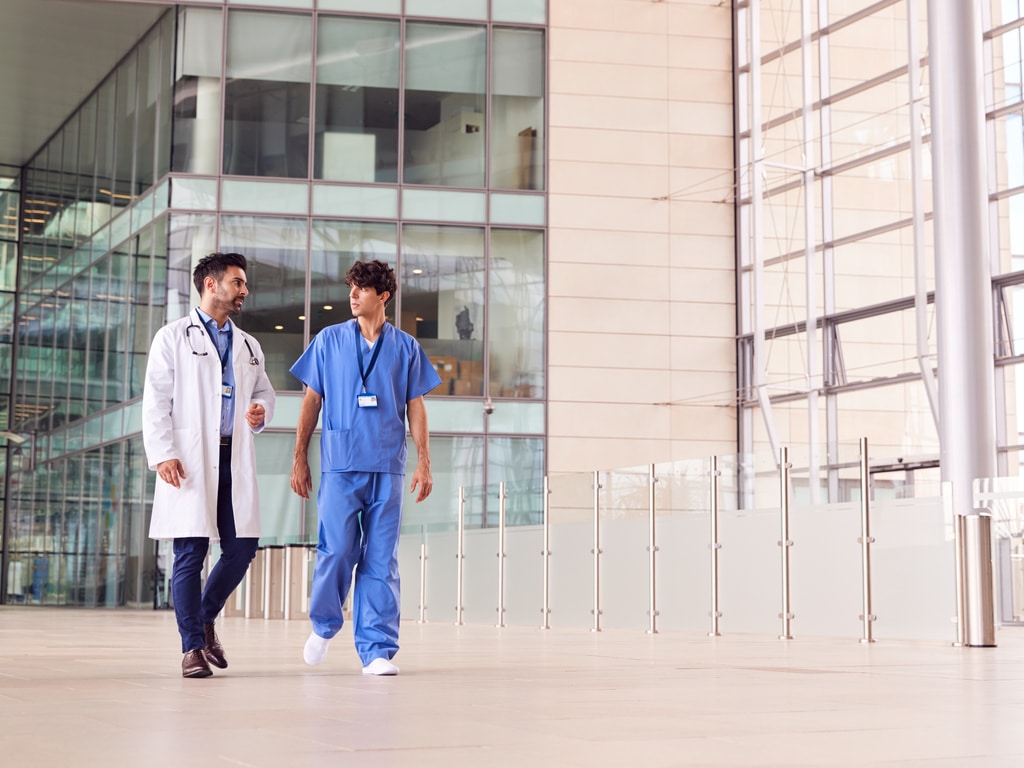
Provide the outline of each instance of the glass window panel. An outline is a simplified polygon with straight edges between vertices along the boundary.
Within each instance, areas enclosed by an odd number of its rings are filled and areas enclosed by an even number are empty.
[[[110,77],[101,86],[97,94],[96,157],[96,171],[93,228],[94,232],[109,220],[113,214],[114,164],[115,84],[115,77]]]
[[[362,11],[378,14],[399,14],[401,10],[401,0],[318,0],[318,6],[320,10]]]
[[[488,432],[495,433],[543,434],[545,430],[545,409],[542,403],[504,401],[494,403],[494,410],[488,417]]]
[[[115,78],[116,84],[114,181],[110,196],[116,209],[128,206],[133,200],[138,189],[135,182],[134,169],[136,138],[137,97],[137,69],[138,51],[136,50],[118,67]]]
[[[333,215],[340,211],[353,218],[398,218],[398,189],[391,187],[367,187],[320,185],[315,185],[313,191],[313,215]]]
[[[398,21],[323,17],[318,25],[315,156],[314,177],[320,179],[362,182],[397,182],[400,25]]]
[[[496,21],[544,24],[546,21],[546,0],[492,0],[491,20]]]
[[[913,242],[913,227],[907,226],[864,239],[845,243],[834,248],[832,253],[834,302],[835,311],[842,311],[915,295],[915,272]],[[930,291],[934,286],[934,258],[928,257],[924,259],[926,271],[926,284]]]
[[[537,231],[496,229],[491,231],[491,244],[488,303],[489,365],[489,394],[493,397],[544,398],[544,358],[545,310],[544,245],[543,234]]]
[[[136,189],[139,194],[154,185],[156,178],[156,150],[158,107],[162,89],[162,54],[160,32],[161,27],[157,27],[141,44],[138,53],[138,98],[137,121],[137,146],[135,154],[135,169]]]
[[[314,221],[311,247],[309,332],[310,338],[327,326],[351,319],[348,301],[349,289],[344,280],[346,272],[357,261],[381,260],[395,267],[397,258],[396,229],[395,224],[384,224],[342,221]],[[389,302],[387,310],[392,322],[396,302]]]
[[[912,193],[911,160],[909,151],[903,151],[878,159],[867,164],[848,169],[832,176],[832,216],[835,238],[840,239],[880,227],[911,221],[913,214]]]
[[[838,393],[838,422],[837,439],[844,441],[856,440],[864,436],[870,436],[870,454],[873,467],[872,484],[875,496],[896,495],[892,490],[885,492],[884,487],[893,488],[915,484],[915,471],[897,471],[876,474],[879,464],[896,463],[898,458],[933,456],[938,457],[939,441],[927,394],[920,380],[867,389]],[[938,489],[930,479],[926,482],[937,495]],[[898,495],[914,496],[905,489]]]
[[[482,404],[478,401],[432,398],[429,405],[429,426],[432,434],[436,432],[441,433],[451,432],[462,433],[484,433],[484,412]]]
[[[176,73],[177,79],[174,84],[172,168],[176,172],[211,174],[217,173],[219,148],[222,51],[222,13],[220,9],[185,8],[179,11]]]
[[[270,6],[300,8],[311,8],[313,5],[313,0],[228,0],[228,5],[237,3],[254,6]]]
[[[406,14],[420,16],[430,16],[450,18],[475,19],[486,20],[488,0],[406,0]]]
[[[915,312],[913,308],[843,323],[838,326],[838,335],[846,384],[886,378],[903,374],[920,372],[917,357]],[[928,319],[927,326],[932,337],[927,340],[931,356],[935,354],[936,342],[934,335],[934,304],[928,306]]]
[[[438,190],[405,189],[402,196],[403,206],[403,219],[414,219],[483,223],[486,219],[486,197],[484,193],[442,191]]]
[[[229,174],[307,178],[308,172],[310,78],[312,62],[310,46],[312,20],[309,16],[240,11],[229,12],[224,127],[224,172]]]
[[[105,340],[106,359],[105,368],[105,408],[127,400],[127,385],[130,371],[127,367],[133,342],[135,316],[132,310],[133,297],[131,241],[127,241],[110,254],[109,288],[106,295],[96,295],[98,300],[107,302],[107,318]]]
[[[536,30],[495,29],[493,33],[491,161],[491,187],[511,189],[543,189],[544,121],[544,68],[545,56],[543,31]]]
[[[540,525],[543,521],[544,495],[544,463],[543,440],[530,438],[490,438],[488,442],[488,466],[487,496],[488,520],[490,525],[498,526],[500,512],[499,483],[505,482],[505,522],[507,526],[528,525]]]
[[[530,225],[544,226],[546,220],[546,198],[542,196],[514,194],[505,194],[491,193],[490,198],[490,219],[491,223]]]
[[[409,225],[403,228],[399,299],[400,327],[418,339],[437,369],[442,382],[432,395],[479,396],[483,394],[484,282],[484,234],[483,229]]]
[[[159,67],[156,86],[156,112],[158,123],[156,127],[156,159],[155,178],[160,179],[169,172],[171,163],[172,115],[174,83],[175,27],[175,15],[168,11],[161,19],[159,30],[160,47],[156,63]]]
[[[171,207],[184,209],[217,210],[217,180],[207,179],[176,177],[171,180]]]
[[[308,212],[308,186],[304,184],[245,181],[227,179],[222,182],[221,209],[227,211],[244,211],[257,213],[304,214]]]
[[[99,261],[82,276],[89,279],[87,314],[85,318],[86,329],[86,352],[85,403],[84,414],[88,415],[102,410],[105,405],[106,332],[108,320],[107,312],[111,305],[107,298],[110,294],[110,257]]]
[[[405,182],[451,186],[483,187],[484,182],[484,96],[486,81],[486,32],[485,27],[410,23],[406,27],[404,178]]]
[[[895,4],[883,8],[870,15],[853,23],[833,28],[829,35],[829,66],[833,92],[907,66],[907,10],[905,5]],[[919,45],[927,41],[921,40]]]
[[[221,252],[237,252],[246,256],[249,266],[246,272],[250,292],[241,315],[236,318],[237,324],[256,337],[263,349],[267,374],[276,390],[300,390],[302,384],[288,371],[303,349],[304,323],[297,318],[304,313],[307,264],[307,222],[303,219],[272,219],[268,218],[224,216],[221,224],[220,247]]]
[[[171,215],[169,225],[169,248],[166,271],[161,280],[166,286],[166,321],[169,322],[185,316],[191,308],[198,305],[198,297],[192,281],[192,271],[200,259],[216,250],[216,218],[211,215]],[[154,320],[154,329],[162,325]],[[155,296],[159,298],[160,292],[155,290]]]
[[[483,502],[481,490],[483,486],[484,452],[484,441],[482,437],[448,436],[432,436],[430,441],[431,455],[431,472],[434,485],[431,495],[421,503],[406,505],[403,510],[402,531],[441,530],[453,530],[457,528],[459,488],[466,488],[465,522],[467,528],[479,528],[483,517]],[[408,457],[407,472],[410,477],[414,470],[417,456],[414,444],[410,437],[408,441]],[[434,406],[428,403],[428,412]]]

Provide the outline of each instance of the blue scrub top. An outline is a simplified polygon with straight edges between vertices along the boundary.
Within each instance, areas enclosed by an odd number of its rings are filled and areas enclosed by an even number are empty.
[[[357,398],[364,391],[356,354],[362,355],[364,371],[368,369],[373,352],[358,331],[358,320],[352,320],[322,329],[291,368],[291,373],[323,398],[321,416],[321,471],[326,472],[360,471],[404,474],[406,461],[406,403],[428,393],[440,384],[441,380],[422,348],[412,336],[385,322],[374,346],[382,345],[377,360],[366,381],[366,392],[377,395],[377,408],[359,408]]]

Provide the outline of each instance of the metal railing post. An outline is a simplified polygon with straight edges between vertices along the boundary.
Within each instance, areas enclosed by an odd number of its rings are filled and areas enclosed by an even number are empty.
[[[872,611],[871,560],[871,544],[875,541],[870,532],[870,494],[868,448],[867,438],[861,437],[860,442],[860,466],[861,536],[858,540],[861,544],[862,566],[862,590],[863,602],[861,619],[863,623],[863,635],[860,641],[864,643],[874,642],[873,633],[873,622],[876,618]]]
[[[600,602],[600,493],[601,487],[599,480],[599,471],[593,471],[593,480],[594,498],[593,502],[594,510],[594,546],[593,550],[594,558],[594,624],[592,631],[597,632],[601,631],[600,620],[601,615]]]
[[[655,464],[650,464],[649,469],[649,544],[648,548],[649,554],[649,625],[648,634],[657,634],[657,619],[658,613],[656,605],[656,555],[657,551],[656,540],[656,502],[655,485],[657,481],[655,474]]]
[[[549,603],[550,553],[550,495],[549,480],[546,475],[543,480],[543,548],[541,552],[543,565],[543,586],[542,619],[541,629],[550,629],[549,616],[550,612]]]
[[[456,625],[463,625],[463,591],[464,569],[464,552],[463,547],[465,507],[465,486],[459,486],[459,493],[457,531],[457,586]]]
[[[718,540],[719,477],[721,473],[718,469],[718,457],[714,455],[710,457],[710,493],[711,553],[711,630],[708,634],[713,637],[720,636],[719,625],[721,614],[719,607],[719,576],[718,572],[719,562],[719,550],[721,546]]]
[[[427,549],[425,540],[421,541],[420,556],[420,590],[419,613],[418,623],[425,623],[426,605],[426,573]]]
[[[793,617],[790,604],[790,548],[792,544],[789,533],[789,506],[790,500],[789,487],[791,466],[788,460],[788,447],[780,447],[780,456],[779,472],[780,484],[780,496],[781,538],[779,545],[781,549],[782,609],[780,616],[782,620],[782,633],[778,638],[787,640],[792,638],[790,628],[790,623]]]
[[[499,485],[499,515],[498,538],[498,580],[497,627],[504,627],[504,611],[505,551],[506,492],[505,481],[501,481]]]

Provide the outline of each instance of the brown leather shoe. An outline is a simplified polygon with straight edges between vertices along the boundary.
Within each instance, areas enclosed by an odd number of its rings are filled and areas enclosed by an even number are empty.
[[[199,678],[208,677],[213,674],[208,663],[203,651],[199,648],[185,653],[182,662],[182,676],[186,678]]]
[[[215,631],[213,623],[204,624],[204,629],[206,641],[206,645],[203,650],[207,661],[214,666],[221,669],[227,668],[228,664],[223,648]]]

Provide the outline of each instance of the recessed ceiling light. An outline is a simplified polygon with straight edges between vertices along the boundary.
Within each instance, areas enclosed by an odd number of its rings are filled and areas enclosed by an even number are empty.
[[[275,330],[277,330],[279,331],[284,329],[284,326],[282,325],[275,325]]]
[[[419,275],[423,273],[423,269],[417,268],[412,270],[413,274],[415,275]]]
[[[300,321],[304,321],[306,318],[306,316],[305,315],[301,315],[297,317]]]
[[[333,310],[333,305],[324,305],[323,309],[327,311]]]

